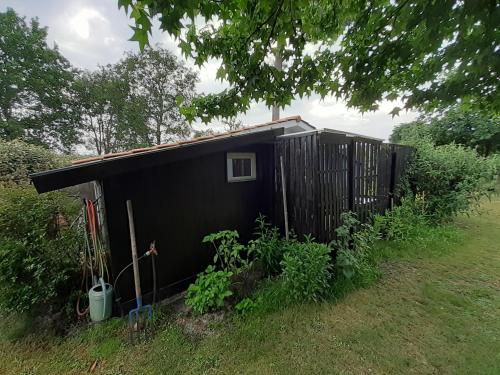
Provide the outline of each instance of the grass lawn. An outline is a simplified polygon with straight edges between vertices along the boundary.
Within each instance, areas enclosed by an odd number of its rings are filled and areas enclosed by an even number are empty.
[[[10,342],[5,338],[7,327],[3,326],[4,333],[0,335],[0,374],[34,374],[85,373],[95,360],[99,360],[95,374],[237,374],[500,374],[500,199],[483,204],[483,214],[457,219],[455,226],[459,229],[441,229],[411,244],[381,243],[377,250],[388,257],[381,265],[383,272],[381,279],[368,288],[356,290],[339,300],[296,306],[269,313],[254,314],[245,319],[223,323],[213,329],[213,334],[200,338],[186,337],[174,324],[164,324],[149,341],[133,346],[128,343],[122,320],[115,319],[101,326],[81,330],[65,339],[33,337]]]

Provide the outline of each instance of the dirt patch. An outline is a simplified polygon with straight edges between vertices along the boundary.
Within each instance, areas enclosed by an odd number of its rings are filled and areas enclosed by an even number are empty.
[[[224,311],[217,311],[219,312],[208,313],[198,316],[192,315],[188,316],[184,315],[180,315],[175,319],[175,323],[181,328],[184,334],[190,337],[197,338],[205,336],[211,336],[216,332],[215,327],[218,324],[224,321],[226,314]]]

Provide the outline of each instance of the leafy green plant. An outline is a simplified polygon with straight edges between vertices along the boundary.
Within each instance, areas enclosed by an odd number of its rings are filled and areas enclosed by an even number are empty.
[[[486,196],[493,185],[496,169],[493,159],[481,157],[473,150],[453,144],[437,146],[426,140],[413,142],[417,151],[408,169],[406,193],[418,197],[423,201],[422,205],[429,220],[436,222],[446,220],[459,213],[469,211],[477,206],[481,197]]]
[[[414,238],[417,231],[421,228],[429,226],[429,220],[426,214],[425,200],[419,194],[415,198],[409,197],[403,197],[401,204],[386,212],[385,215],[377,215],[374,220],[374,225],[378,230],[382,237],[388,240],[399,241],[403,241]]]
[[[337,240],[332,241],[331,245],[336,251],[336,259],[335,266],[338,276],[351,280],[356,279],[357,282],[367,283],[377,277],[378,272],[374,263],[371,258],[370,251],[375,241],[379,236],[377,228],[367,224],[361,224],[354,213],[350,212],[346,212],[341,215],[342,225],[336,229]]]
[[[67,158],[58,155],[42,147],[26,143],[19,140],[8,141],[8,142],[0,140],[0,185],[27,184],[30,182],[29,175],[36,172],[61,167],[68,162]]]
[[[197,314],[202,314],[215,309],[222,308],[226,299],[234,293],[230,290],[231,278],[233,273],[229,271],[216,271],[214,266],[209,265],[205,271],[199,274],[195,282],[188,287],[186,298],[186,304],[192,308]]]
[[[64,193],[52,193],[39,195],[30,187],[17,186],[8,188],[0,188],[0,304],[3,308],[19,312],[29,311],[41,305],[58,309],[67,304],[71,292],[78,283],[80,236],[78,231],[69,225],[80,209],[77,202]]]
[[[256,304],[253,300],[249,298],[245,298],[235,305],[235,310],[240,314],[244,315],[249,313],[255,309],[256,308]]]
[[[227,272],[231,271],[232,272],[237,273],[241,268],[250,264],[249,259],[242,257],[246,251],[246,247],[238,242],[239,235],[237,231],[231,230],[226,230],[214,233],[213,233],[204,237],[202,243],[211,243],[215,249],[215,254],[213,260],[214,264],[220,263],[222,269]]]
[[[292,241],[284,255],[281,263],[283,270],[282,275],[283,283],[283,287],[291,301],[318,300],[325,295],[329,287],[330,273],[332,268],[331,261],[330,249],[327,245],[314,242],[310,237],[307,237],[305,242]]]
[[[454,143],[476,150],[481,156],[488,156],[500,151],[500,117],[493,112],[488,112],[472,110],[462,106],[454,106],[438,114],[434,113],[426,115],[422,115],[417,121],[402,124],[394,128],[390,138],[392,143],[408,143],[416,140],[420,141],[425,137],[437,145],[442,145]]]
[[[195,1],[118,0],[119,7],[124,7],[134,23],[132,40],[137,41],[142,50],[147,44],[155,20],[159,18],[159,27],[176,39],[182,52],[200,66],[213,59],[221,59],[216,78],[227,80],[230,88],[219,93],[195,98],[194,105],[181,113],[192,119],[196,116],[205,122],[218,117],[229,117],[248,110],[252,101],[262,101],[269,105],[288,106],[294,98],[307,96],[316,93],[322,97],[334,96],[363,111],[378,109],[381,102],[386,99],[392,101],[403,95],[403,105],[392,109],[392,116],[408,108],[437,109],[460,102],[469,106],[499,112],[497,64],[497,8],[494,1],[441,1],[415,0],[370,2],[362,1],[228,1],[199,0]],[[278,75],[270,57],[277,54],[283,57],[283,71]],[[317,48],[313,54],[308,51],[307,44],[313,42]],[[206,25],[199,25],[198,18],[204,18]]]
[[[274,275],[281,272],[281,266],[280,264],[283,258],[284,249],[285,249],[284,243],[280,237],[278,228],[274,227],[267,221],[265,215],[260,215],[256,220],[256,229],[255,231],[256,239],[251,240],[248,245],[249,253],[253,253],[256,259],[260,260],[265,272],[269,275]]]

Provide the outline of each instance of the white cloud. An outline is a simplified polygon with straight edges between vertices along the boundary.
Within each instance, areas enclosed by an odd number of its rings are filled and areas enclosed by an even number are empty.
[[[100,22],[107,23],[108,21],[100,12],[95,9],[91,8],[84,8],[79,10],[76,14],[69,19],[69,24],[70,28],[79,38],[84,39],[88,39],[91,35],[91,28],[94,29],[93,26]]]

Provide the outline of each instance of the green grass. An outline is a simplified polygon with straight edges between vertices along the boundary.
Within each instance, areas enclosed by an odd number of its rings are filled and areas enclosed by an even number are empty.
[[[213,334],[202,338],[187,337],[172,323],[160,324],[154,337],[134,346],[128,343],[124,323],[117,318],[103,325],[80,330],[65,339],[34,336],[12,341],[0,334],[0,374],[86,373],[95,360],[99,360],[95,373],[102,374],[322,374],[500,374],[500,199],[484,204],[482,214],[457,219],[453,226],[424,231],[412,241],[400,243],[379,243],[376,251],[381,260],[382,277],[369,287],[353,291],[342,298],[318,304],[308,304],[259,310],[245,319],[235,319],[215,327]],[[273,291],[270,285],[263,293],[272,295]]]

